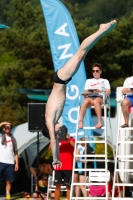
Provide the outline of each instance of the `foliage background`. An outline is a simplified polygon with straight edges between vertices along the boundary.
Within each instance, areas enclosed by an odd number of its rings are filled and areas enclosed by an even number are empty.
[[[23,95],[16,91],[15,88],[38,89],[51,89],[53,84],[52,80],[53,66],[46,29],[43,15],[39,0],[0,0],[0,23],[7,25],[11,28],[0,30],[0,109],[0,121],[11,121],[13,125],[17,125],[27,121],[27,103],[30,102],[25,95]],[[132,74],[133,58],[133,15],[132,11],[133,5],[133,0],[111,0],[113,1],[105,0],[83,0],[85,1],[77,0],[62,0],[70,12],[74,21],[78,34],[80,42],[86,37],[98,29],[98,24],[109,21],[112,19],[116,18],[118,22],[117,27],[98,42],[91,50],[85,59],[85,62],[87,77],[92,77],[91,70],[91,65],[95,62],[100,62],[103,67],[103,77],[109,79],[112,89],[115,90],[117,86],[122,86],[124,79]]]

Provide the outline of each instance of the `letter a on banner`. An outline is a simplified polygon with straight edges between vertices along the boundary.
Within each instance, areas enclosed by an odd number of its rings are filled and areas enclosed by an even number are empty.
[[[67,61],[74,55],[79,47],[79,41],[75,27],[72,19],[68,11],[64,5],[58,0],[40,0],[41,2],[42,7],[46,24],[51,50],[54,67],[55,72],[56,71],[64,66]],[[68,83],[67,88],[66,100],[62,116],[63,120],[63,124],[67,126],[69,135],[73,135],[76,131],[77,116],[78,104],[78,97],[80,93],[84,91],[84,87],[86,79],[86,75],[85,72],[84,63],[82,62],[80,67],[77,73],[73,76],[71,81]],[[88,123],[90,123],[90,119],[89,118]]]

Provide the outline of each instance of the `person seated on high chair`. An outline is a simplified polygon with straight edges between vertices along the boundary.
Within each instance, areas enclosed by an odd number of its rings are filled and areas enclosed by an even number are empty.
[[[94,63],[92,67],[92,70],[93,78],[89,79],[87,79],[85,85],[84,90],[84,94],[85,98],[82,105],[81,104],[80,113],[80,119],[79,123],[78,128],[83,128],[83,122],[84,116],[86,112],[86,109],[92,106],[94,106],[95,111],[98,119],[98,122],[96,126],[94,127],[97,128],[97,129],[102,127],[102,119],[101,114],[102,116],[101,106],[103,103],[103,96],[97,93],[101,93],[102,91],[102,84],[104,84],[104,88],[106,93],[109,95],[111,91],[110,90],[110,84],[108,80],[106,79],[101,78],[102,70],[101,64],[99,63]]]
[[[124,124],[121,126],[122,128],[129,127],[129,108],[133,106],[133,94],[130,93],[133,93],[133,76],[131,77],[129,77],[125,79],[123,86],[122,93],[125,94],[126,94],[122,102],[122,110],[124,118],[125,124]]]

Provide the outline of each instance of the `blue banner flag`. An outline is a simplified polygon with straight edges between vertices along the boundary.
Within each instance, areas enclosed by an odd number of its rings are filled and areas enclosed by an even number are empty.
[[[79,41],[75,27],[72,19],[68,11],[64,5],[60,0],[40,0],[41,2],[42,7],[46,24],[51,50],[54,67],[55,72],[56,71],[64,66],[67,61],[75,54],[79,47]],[[63,120],[63,124],[68,128],[68,133],[73,136],[75,135],[76,129],[77,118],[78,104],[78,100],[79,94],[83,92],[86,79],[86,76],[85,69],[83,61],[78,71],[74,76],[70,82],[68,83],[67,88],[66,100],[63,113],[62,116]]]

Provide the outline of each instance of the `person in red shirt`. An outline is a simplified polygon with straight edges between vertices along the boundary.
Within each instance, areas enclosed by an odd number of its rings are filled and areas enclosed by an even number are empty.
[[[66,195],[68,200],[70,200],[70,187],[72,174],[73,164],[73,156],[75,141],[75,139],[69,136],[71,135],[67,134],[66,133],[66,138],[63,138],[66,140],[60,140],[60,137],[59,140],[59,146],[60,154],[59,152],[60,160],[62,164],[60,167],[60,165],[56,166],[55,171],[55,183],[56,187],[55,192],[55,200],[58,200],[60,196],[60,190],[62,183],[62,179],[63,181],[63,182],[66,186]],[[55,126],[55,130],[58,135],[58,131],[61,129],[62,125],[60,124],[56,124]]]

